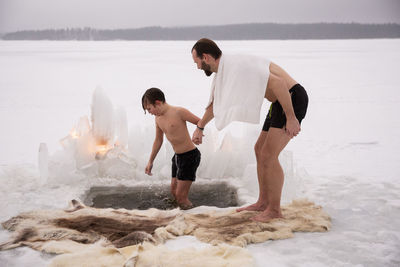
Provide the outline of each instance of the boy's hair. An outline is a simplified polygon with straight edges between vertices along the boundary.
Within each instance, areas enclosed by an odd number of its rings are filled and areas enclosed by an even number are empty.
[[[154,88],[147,89],[143,96],[142,97],[142,106],[145,112],[146,112],[146,106],[149,104],[154,105],[157,99],[158,100],[165,104],[165,97],[163,92],[158,88],[152,87]]]
[[[191,51],[191,53],[194,49],[196,52],[198,57],[201,58],[203,57],[203,54],[209,54],[215,59],[219,59],[222,53],[222,52],[214,41],[211,40],[206,38],[202,38],[196,42]]]

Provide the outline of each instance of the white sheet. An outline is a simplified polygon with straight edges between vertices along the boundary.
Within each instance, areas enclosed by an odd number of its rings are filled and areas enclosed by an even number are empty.
[[[217,73],[215,73],[211,88],[210,99],[207,108],[212,102],[216,128],[220,130],[227,126],[230,122],[235,121],[247,122],[251,123],[258,124],[260,119],[260,111],[264,98],[269,76],[269,68],[270,62],[268,59],[251,55],[230,55],[222,54]]]

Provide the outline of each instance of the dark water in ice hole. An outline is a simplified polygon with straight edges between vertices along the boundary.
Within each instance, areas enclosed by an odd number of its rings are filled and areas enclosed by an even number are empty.
[[[171,201],[172,197],[169,185],[153,185],[149,186],[126,187],[122,186],[109,186],[93,187],[89,189],[84,197],[84,202],[86,205],[98,208],[120,208],[145,210],[151,208],[155,208],[164,210],[176,208],[175,204]],[[205,206],[228,207],[238,206],[237,195],[237,189],[223,182],[218,183],[198,184],[192,184],[189,194],[189,198],[195,207],[205,205]]]

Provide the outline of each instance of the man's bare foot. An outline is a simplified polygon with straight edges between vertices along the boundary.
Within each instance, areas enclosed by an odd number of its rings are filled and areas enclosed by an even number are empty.
[[[250,220],[258,222],[268,222],[274,219],[281,218],[283,218],[282,214],[279,212],[275,212],[267,211],[267,210],[251,218],[250,219]]]
[[[246,211],[264,211],[266,208],[266,206],[261,204],[255,203],[254,204],[244,207],[236,209],[237,212]]]

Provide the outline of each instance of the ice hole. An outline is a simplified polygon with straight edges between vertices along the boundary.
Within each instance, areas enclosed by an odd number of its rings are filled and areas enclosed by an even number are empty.
[[[130,187],[119,186],[115,187],[100,186],[90,188],[84,196],[84,203],[89,206],[99,208],[120,208],[145,210],[151,208],[155,208],[164,210],[176,208],[171,194],[169,185],[154,185]],[[195,207],[200,206],[213,206],[221,208],[228,207],[238,206],[237,189],[223,181],[218,183],[198,184],[193,184],[190,189],[189,198]]]

